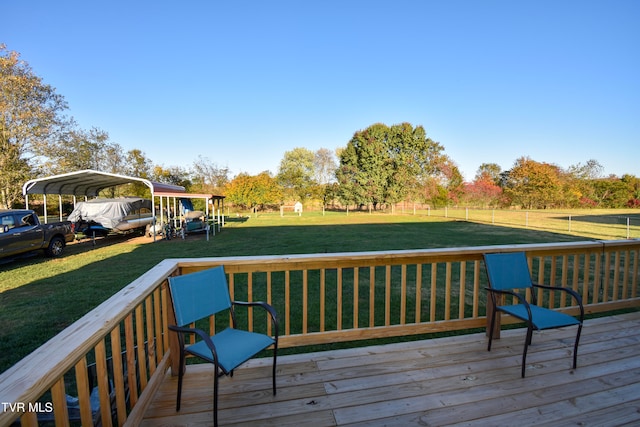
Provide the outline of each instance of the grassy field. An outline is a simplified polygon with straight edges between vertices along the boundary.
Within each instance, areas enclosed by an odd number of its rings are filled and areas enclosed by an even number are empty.
[[[0,333],[0,371],[3,371],[165,258],[187,257],[290,254],[388,250],[589,240],[597,237],[592,231],[583,235],[543,231],[539,228],[532,228],[475,223],[432,215],[345,213],[328,212],[325,216],[320,213],[309,213],[299,216],[290,213],[282,217],[277,213],[246,217],[230,216],[223,231],[207,241],[203,235],[193,235],[184,240],[158,241],[154,243],[148,237],[127,238],[113,236],[97,241],[95,247],[89,240],[69,245],[66,255],[59,259],[49,259],[40,254],[0,264],[0,321],[3,327]]]

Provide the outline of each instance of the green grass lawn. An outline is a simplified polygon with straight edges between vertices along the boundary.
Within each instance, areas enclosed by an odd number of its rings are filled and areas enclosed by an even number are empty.
[[[128,239],[114,235],[97,241],[95,248],[89,240],[69,245],[66,255],[58,259],[48,259],[41,254],[0,264],[0,321],[3,327],[0,333],[0,371],[4,371],[39,346],[162,260],[168,258],[253,255],[269,255],[413,249],[589,240],[593,238],[545,231],[475,223],[426,215],[401,215],[358,213],[328,213],[324,216],[320,213],[305,213],[302,217],[291,214],[281,217],[279,213],[259,215],[255,217],[230,217],[223,231],[207,241],[204,235],[191,235],[185,240],[157,241],[144,237]]]

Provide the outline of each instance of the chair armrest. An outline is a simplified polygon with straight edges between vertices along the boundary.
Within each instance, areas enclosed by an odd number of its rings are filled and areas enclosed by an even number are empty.
[[[520,304],[521,304],[526,308],[529,319],[531,321],[533,317],[531,311],[529,302],[520,294],[516,292],[509,290],[498,290],[491,288],[486,287],[485,290],[489,291],[494,302],[494,307],[497,309],[498,306],[495,300],[495,294],[502,295],[510,295],[516,298]]]
[[[253,306],[260,307],[266,310],[269,314],[271,318],[272,324],[274,328],[274,333],[276,340],[279,335],[278,328],[278,324],[277,313],[273,307],[266,302],[258,301],[254,302],[236,301],[232,301],[232,304],[235,305],[247,307]]]
[[[205,343],[212,353],[212,358],[217,366],[217,354],[215,346],[208,333],[201,329],[197,328],[181,327],[174,325],[169,325],[168,329],[179,334],[179,341],[181,349],[184,350],[184,334],[193,334],[199,336]]]
[[[560,291],[565,292],[572,296],[576,301],[580,309],[580,320],[583,321],[584,319],[584,309],[582,300],[581,295],[572,289],[571,288],[546,285],[543,285],[534,283],[533,285],[535,288],[539,288],[554,291]]]

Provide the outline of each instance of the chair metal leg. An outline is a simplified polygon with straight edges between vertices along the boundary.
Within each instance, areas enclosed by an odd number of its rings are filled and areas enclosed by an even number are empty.
[[[218,384],[219,380],[218,369],[216,365],[215,367],[214,380],[214,396],[213,409],[214,423],[214,427],[218,427]]]
[[[526,335],[522,359],[521,376],[523,378],[525,377],[526,363],[526,359],[528,348],[528,347],[531,343],[532,339],[532,334],[533,330],[531,325],[529,325],[527,329],[527,335]]]
[[[581,334],[582,327],[582,323],[580,323],[578,329],[574,346],[573,359],[573,369],[577,369],[577,356],[578,346]]]
[[[277,348],[274,348],[273,366],[272,369],[272,383],[273,395],[276,395],[276,372],[277,352]]]
[[[493,309],[492,311],[492,315],[490,325],[489,336],[488,347],[488,351],[492,350],[491,349],[493,333],[495,325],[496,311],[498,310]]]
[[[180,357],[179,367],[178,380],[177,399],[176,404],[176,412],[180,412],[181,400],[181,396],[183,379],[185,368],[185,359],[184,352],[181,352]]]

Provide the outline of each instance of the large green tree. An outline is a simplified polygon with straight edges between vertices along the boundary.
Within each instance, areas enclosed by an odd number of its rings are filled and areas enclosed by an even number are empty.
[[[362,206],[371,205],[376,208],[382,204],[399,202],[416,193],[429,182],[430,178],[441,171],[447,159],[440,144],[427,137],[423,127],[405,123],[389,126],[378,123],[355,133],[345,148],[339,154],[340,164],[336,172],[336,177],[340,185],[340,198],[344,203]]]
[[[354,204],[362,207],[371,204],[375,206],[384,202],[385,187],[388,173],[386,162],[387,158],[386,151],[387,132],[388,126],[379,123],[371,126],[364,130],[356,132],[347,145],[339,154],[339,160],[340,164],[336,172],[336,177],[339,184],[339,198],[345,205]]]
[[[21,184],[34,175],[35,166],[33,159],[40,151],[42,147],[47,145],[57,136],[67,120],[62,114],[68,107],[63,97],[55,92],[54,88],[42,81],[25,61],[21,60],[17,52],[7,50],[5,44],[0,44],[0,206],[10,209],[21,197]]]

